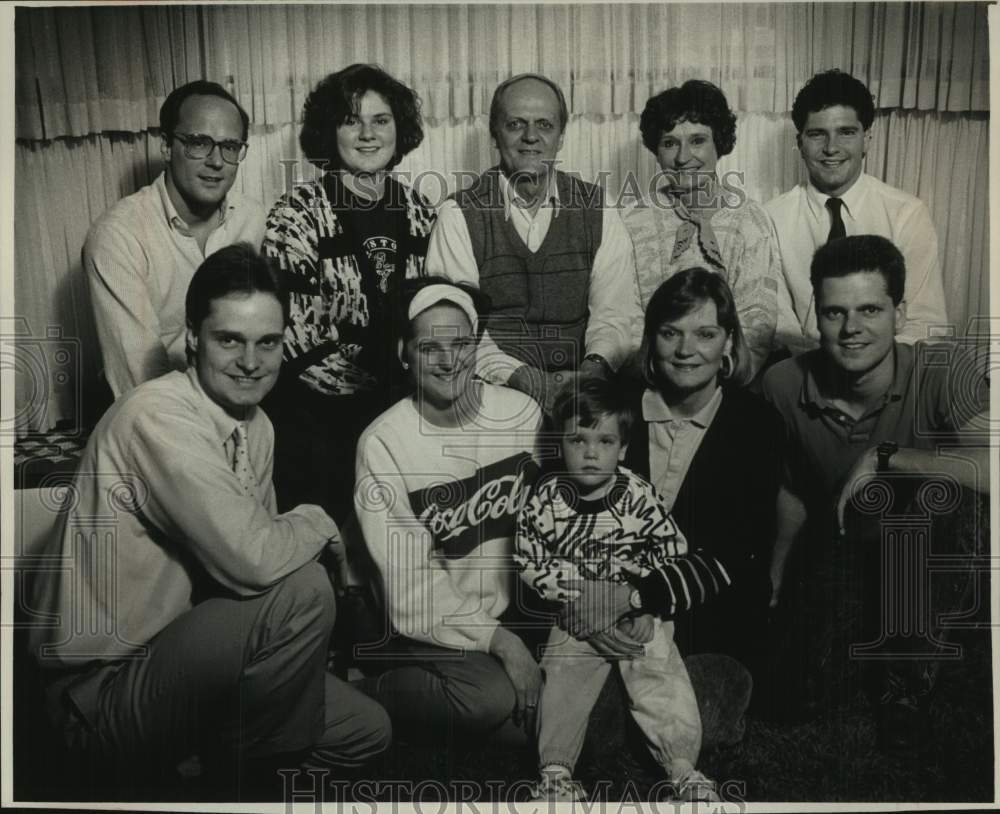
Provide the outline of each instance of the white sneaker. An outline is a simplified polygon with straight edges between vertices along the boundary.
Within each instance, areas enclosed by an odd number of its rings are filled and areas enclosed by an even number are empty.
[[[718,796],[716,783],[708,778],[701,772],[693,769],[683,778],[679,781],[673,799],[682,802],[720,802],[720,797]]]
[[[545,772],[537,783],[532,787],[530,801],[535,802],[543,801],[562,802],[569,802],[586,801],[587,797],[582,785],[568,774]]]

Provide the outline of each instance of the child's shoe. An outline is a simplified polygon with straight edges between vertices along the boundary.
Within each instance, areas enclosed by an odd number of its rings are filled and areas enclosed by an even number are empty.
[[[683,802],[720,802],[717,791],[716,783],[708,778],[701,772],[693,769],[682,779],[678,782],[676,791],[673,800]]]
[[[543,801],[560,802],[569,802],[586,801],[587,797],[580,783],[574,780],[569,772],[561,771],[546,771],[541,772],[541,779],[532,787],[530,801],[535,802]]]

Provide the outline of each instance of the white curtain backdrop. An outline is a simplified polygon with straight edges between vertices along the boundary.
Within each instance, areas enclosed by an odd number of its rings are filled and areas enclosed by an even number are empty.
[[[800,180],[801,168],[788,111],[797,88],[817,70],[836,65],[866,80],[880,102],[866,171],[925,200],[939,232],[948,310],[960,336],[972,318],[988,314],[988,101],[985,13],[983,4],[885,4],[497,6],[257,6],[50,8],[16,10],[15,306],[24,337],[15,368],[18,431],[48,430],[60,420],[85,421],[100,358],[79,255],[88,227],[107,207],[152,180],[162,168],[156,124],[159,106],[172,87],[202,76],[228,84],[252,114],[250,148],[236,184],[269,206],[297,178],[312,177],[299,152],[297,119],[305,96],[318,78],[355,60],[377,61],[423,95],[426,140],[399,166],[433,201],[440,201],[461,179],[496,162],[485,119],[493,87],[515,71],[541,70],[564,85],[573,109],[561,155],[562,168],[601,182],[613,199],[631,177],[644,187],[656,165],[639,140],[638,115],[648,95],[692,76],[720,83],[739,118],[735,151],[719,163],[719,172],[741,172],[748,197],[764,202]]]
[[[297,120],[306,95],[320,77],[353,62],[375,62],[421,93],[429,120],[463,119],[487,112],[493,88],[504,78],[523,71],[541,71],[564,86],[573,114],[618,114],[640,111],[649,95],[693,76],[719,84],[734,108],[754,112],[787,112],[798,89],[817,70],[837,66],[863,79],[875,95],[879,107],[948,111],[988,109],[988,38],[984,3],[892,3],[697,3],[542,5],[241,5],[69,8],[18,8],[16,15],[16,131],[18,138],[50,138],[111,130],[137,132],[156,125],[159,105],[171,88],[202,75],[224,83],[237,95],[257,124],[278,125]]]

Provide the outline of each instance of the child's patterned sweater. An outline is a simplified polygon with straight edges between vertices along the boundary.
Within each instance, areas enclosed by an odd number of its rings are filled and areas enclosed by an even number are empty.
[[[575,484],[564,476],[551,475],[540,481],[518,519],[514,559],[523,580],[548,600],[567,601],[572,597],[560,584],[575,579],[629,582],[644,592],[655,589],[659,595],[655,606],[669,608],[668,616],[700,604],[721,591],[731,581],[723,566],[715,558],[700,552],[689,552],[687,542],[660,500],[653,486],[626,468],[618,466],[613,486],[604,497],[594,500],[582,499]]]

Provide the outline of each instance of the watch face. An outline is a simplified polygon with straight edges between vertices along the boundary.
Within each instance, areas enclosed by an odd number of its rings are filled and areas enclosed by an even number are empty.
[[[876,469],[879,472],[887,471],[890,457],[898,451],[898,445],[894,442],[883,442],[878,445],[876,449],[877,454]]]

